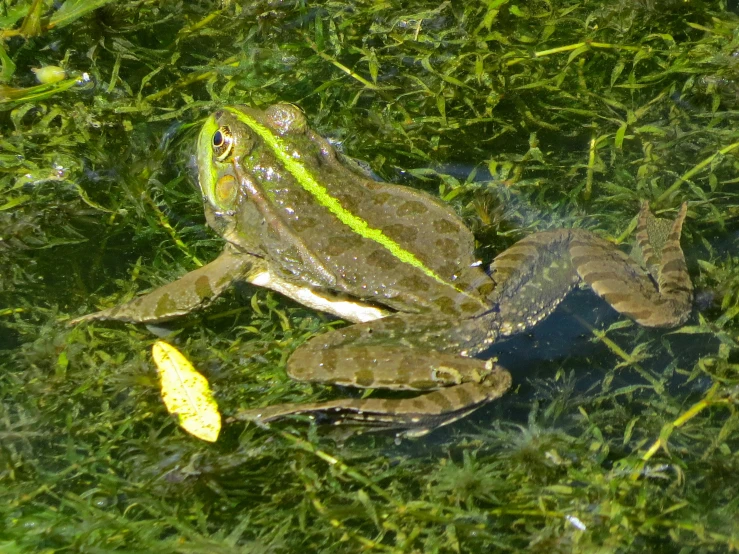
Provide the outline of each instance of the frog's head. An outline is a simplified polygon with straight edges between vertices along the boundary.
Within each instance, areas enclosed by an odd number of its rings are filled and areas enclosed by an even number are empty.
[[[304,114],[294,105],[278,104],[261,111],[243,106],[226,107],[208,117],[199,135],[197,153],[200,188],[206,201],[218,212],[226,213],[235,211],[239,203],[241,181],[245,178],[257,179],[256,174],[260,173],[259,180],[269,179],[270,174],[284,165],[283,157],[299,158],[306,153],[306,149],[315,149],[313,133],[307,133],[308,129]]]
[[[304,114],[295,106],[287,104],[276,104],[262,111],[242,106],[224,107],[207,118],[198,138],[197,153],[199,183],[204,199],[209,223],[223,236],[233,235],[234,216],[238,215],[242,226],[250,221],[257,226],[258,212],[264,216],[264,209],[259,209],[259,204],[273,202],[272,193],[277,187],[285,186],[281,178],[288,173],[295,175],[304,160],[336,155],[327,141],[309,129]]]

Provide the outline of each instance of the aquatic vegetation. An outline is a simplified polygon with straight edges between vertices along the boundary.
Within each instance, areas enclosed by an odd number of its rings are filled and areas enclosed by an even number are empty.
[[[737,398],[737,220],[739,12],[735,2],[566,1],[514,2],[177,2],[6,2],[0,15],[0,551],[104,550],[178,552],[356,552],[453,552],[527,549],[535,552],[728,551],[739,545]],[[196,133],[204,117],[220,105],[242,103],[263,107],[280,100],[299,104],[315,128],[381,178],[434,192],[463,215],[478,237],[478,254],[484,262],[527,233],[557,227],[587,227],[616,242],[628,242],[642,198],[667,217],[684,200],[690,206],[683,244],[698,297],[689,323],[673,332],[648,331],[615,317],[605,305],[584,294],[571,299],[533,334],[501,344],[496,353],[513,374],[517,390],[464,421],[413,442],[382,434],[345,438],[297,420],[263,429],[250,424],[226,424],[213,446],[184,434],[160,401],[150,348],[163,329],[98,322],[70,329],[68,320],[172,280],[215,257],[222,245],[206,228],[191,172]],[[206,375],[225,417],[253,404],[324,400],[348,393],[291,381],[284,374],[285,359],[311,335],[342,323],[247,285],[204,311],[169,326],[171,341]],[[68,78],[39,85],[31,68],[63,67]]]

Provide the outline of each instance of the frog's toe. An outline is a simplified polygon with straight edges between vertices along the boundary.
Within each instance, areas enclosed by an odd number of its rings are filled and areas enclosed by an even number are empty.
[[[109,309],[104,310],[88,314],[78,317],[72,319],[67,322],[67,326],[74,326],[80,323],[98,320],[102,320],[109,319],[111,310]]]

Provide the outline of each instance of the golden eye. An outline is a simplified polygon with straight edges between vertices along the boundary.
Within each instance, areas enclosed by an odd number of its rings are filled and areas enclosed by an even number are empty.
[[[232,150],[234,142],[229,126],[222,126],[213,134],[212,141],[212,145],[217,161],[223,161],[228,157]]]

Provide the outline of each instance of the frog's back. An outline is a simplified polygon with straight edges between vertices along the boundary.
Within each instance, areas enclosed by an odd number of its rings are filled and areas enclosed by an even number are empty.
[[[203,162],[200,171],[201,188],[216,211],[209,220],[238,249],[263,258],[280,278],[382,304],[403,311],[442,311],[456,317],[478,313],[487,307],[483,299],[494,284],[474,263],[474,238],[452,209],[429,195],[406,187],[376,182],[349,169],[339,161],[331,145],[308,127],[304,117],[294,106],[276,105],[262,112],[244,107],[223,109],[206,122],[200,140]],[[229,224],[220,226],[219,219]]]
[[[360,177],[336,162],[321,166],[321,183],[331,197],[360,224],[353,227],[325,206],[315,203],[303,203],[305,207],[290,225],[313,251],[323,253],[324,260],[343,281],[342,288],[352,295],[379,301],[397,309],[414,310],[426,308],[474,313],[484,307],[477,299],[487,295],[493,287],[492,280],[475,264],[473,236],[453,210],[428,194],[403,186],[373,181]]]

